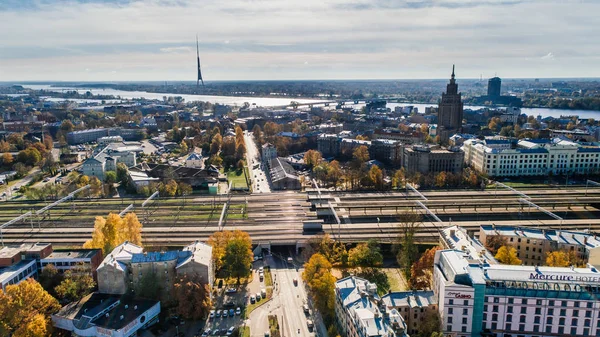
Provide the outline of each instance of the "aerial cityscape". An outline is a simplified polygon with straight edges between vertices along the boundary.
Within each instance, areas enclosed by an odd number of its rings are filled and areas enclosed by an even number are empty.
[[[0,211],[0,336],[355,337],[515,337],[600,336],[600,80],[597,39],[599,2],[587,1],[404,0],[332,1],[50,0],[7,0],[0,4]]]

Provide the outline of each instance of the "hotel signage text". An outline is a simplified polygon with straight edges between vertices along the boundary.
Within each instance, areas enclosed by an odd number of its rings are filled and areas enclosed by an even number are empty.
[[[532,280],[556,281],[582,282],[595,283],[600,283],[600,277],[582,276],[566,275],[544,274],[530,273],[529,279]]]

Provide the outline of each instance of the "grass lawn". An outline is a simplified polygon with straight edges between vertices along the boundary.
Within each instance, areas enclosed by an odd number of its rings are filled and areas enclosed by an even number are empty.
[[[250,331],[250,327],[243,325],[245,326],[240,326],[238,332],[238,336],[241,337],[249,337],[251,336]]]
[[[404,291],[408,290],[406,286],[406,282],[402,274],[402,270],[399,268],[380,268],[388,277],[388,281],[390,286],[390,291]]]
[[[231,182],[233,188],[234,187],[248,187],[247,183],[246,182],[246,177],[244,173],[244,170],[238,170],[234,168],[224,172],[227,176],[228,182]]]

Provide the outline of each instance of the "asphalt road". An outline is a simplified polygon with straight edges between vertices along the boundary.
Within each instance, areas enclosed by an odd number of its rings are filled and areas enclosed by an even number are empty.
[[[252,189],[253,193],[270,193],[271,189],[269,184],[269,180],[265,171],[262,164],[259,151],[253,137],[251,133],[245,131],[244,136],[247,150],[246,154],[252,183]],[[258,163],[258,167],[254,169],[257,165]]]
[[[253,311],[250,317],[251,337],[264,337],[264,333],[268,328],[268,322],[267,318],[270,314],[278,316],[281,331],[283,336],[311,337],[315,335],[315,330],[310,331],[306,322],[310,319],[315,320],[311,317],[313,313],[311,309],[310,315],[306,315],[303,310],[303,305],[308,303],[305,287],[301,277],[303,270],[300,264],[290,264],[286,261],[286,257],[279,258],[274,255],[269,260],[273,277],[274,286],[275,286],[272,300],[266,305],[260,307]],[[294,279],[297,280],[297,285],[294,284]]]

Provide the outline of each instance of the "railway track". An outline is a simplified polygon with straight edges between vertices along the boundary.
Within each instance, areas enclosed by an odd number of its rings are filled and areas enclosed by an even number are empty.
[[[156,245],[183,245],[195,240],[205,240],[216,231],[221,209],[227,198],[207,196],[182,199],[160,199],[154,206],[144,209],[140,208],[144,199],[131,198],[117,199],[84,199],[59,205],[51,210],[46,216],[35,219],[32,230],[30,221],[15,224],[1,231],[4,243],[50,242],[60,246],[78,246],[90,238],[96,216],[106,216],[108,212],[119,212],[132,203],[144,226],[143,237],[145,244]],[[421,241],[437,240],[437,229],[450,224],[458,224],[474,231],[491,218],[495,224],[525,225],[558,228],[561,223],[538,211],[526,212],[530,208],[521,205],[513,192],[499,189],[482,191],[430,191],[422,192],[428,199],[425,204],[445,222],[433,225],[426,216],[417,236]],[[317,211],[311,209],[305,193],[280,193],[232,196],[224,229],[240,229],[248,232],[255,242],[270,242],[274,244],[286,244],[306,240],[312,236],[302,234],[302,221],[316,218]],[[339,210],[343,210],[342,224],[324,224],[323,229],[327,233],[348,242],[364,241],[368,238],[377,238],[384,242],[393,242],[400,232],[397,216],[406,210],[416,210],[415,201],[422,199],[413,193],[364,193],[326,192],[334,198],[333,205]],[[558,190],[522,190],[533,202],[565,218],[562,224],[564,229],[588,229],[600,232],[600,211],[596,207],[600,202],[600,189],[569,188]],[[50,203],[38,201],[0,203],[0,223],[4,223],[25,212],[40,209]]]

